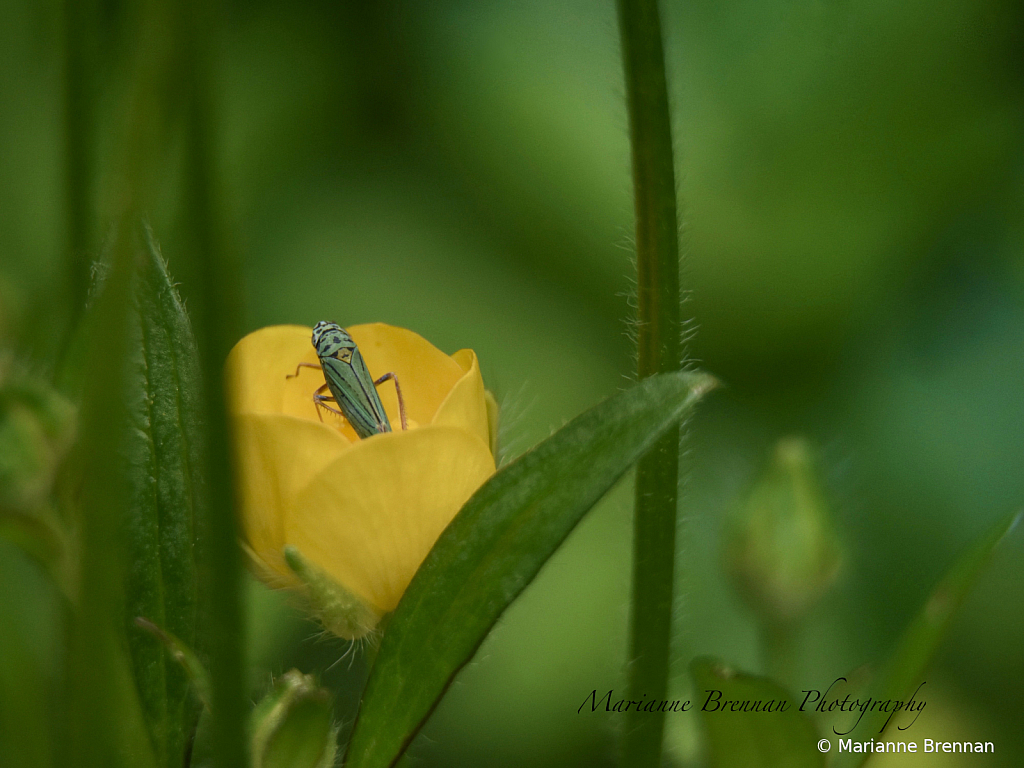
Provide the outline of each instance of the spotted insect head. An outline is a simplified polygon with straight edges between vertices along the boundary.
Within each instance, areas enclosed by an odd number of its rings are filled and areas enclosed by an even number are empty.
[[[345,329],[341,328],[338,324],[332,322],[320,321],[314,327],[312,334],[312,343],[320,358],[331,357],[351,358],[352,350],[356,348],[355,343]]]

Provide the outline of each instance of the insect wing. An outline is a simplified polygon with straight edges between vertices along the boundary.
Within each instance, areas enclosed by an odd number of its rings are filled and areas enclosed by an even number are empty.
[[[346,362],[335,357],[322,357],[321,363],[326,382],[339,408],[361,439],[378,433],[391,431],[391,427],[369,372],[358,348],[353,348],[350,360]]]

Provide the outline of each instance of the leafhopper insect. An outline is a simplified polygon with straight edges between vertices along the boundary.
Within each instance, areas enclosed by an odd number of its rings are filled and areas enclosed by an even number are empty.
[[[393,372],[388,372],[376,380],[372,378],[358,347],[347,331],[335,323],[320,320],[313,329],[312,342],[320,362],[319,366],[309,363],[300,363],[288,378],[298,376],[301,368],[308,367],[323,371],[325,383],[313,393],[313,400],[322,422],[322,408],[344,417],[359,437],[364,439],[373,435],[393,431],[376,387],[390,379],[395,385],[403,431],[408,428],[404,402],[398,380]],[[330,406],[332,401],[338,408]]]

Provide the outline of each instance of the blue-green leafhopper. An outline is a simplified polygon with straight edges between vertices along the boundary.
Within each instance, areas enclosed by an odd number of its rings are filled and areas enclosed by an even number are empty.
[[[356,344],[347,331],[335,323],[320,320],[313,329],[312,342],[320,362],[320,367],[309,363],[300,363],[290,378],[298,375],[301,367],[309,367],[322,370],[326,382],[313,393],[313,400],[321,419],[320,408],[324,408],[345,418],[360,438],[366,438],[379,433],[391,432],[392,428],[375,387],[390,379],[395,385],[403,430],[407,429],[407,420],[400,386],[394,372],[388,372],[375,381],[372,377]],[[328,402],[336,403],[337,408],[331,407]],[[330,390],[330,395],[324,394],[324,390]]]

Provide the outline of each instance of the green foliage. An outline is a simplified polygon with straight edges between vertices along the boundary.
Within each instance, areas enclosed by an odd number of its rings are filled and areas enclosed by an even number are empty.
[[[820,768],[825,765],[824,755],[817,748],[817,736],[814,726],[805,714],[801,713],[789,692],[769,678],[737,672],[712,658],[696,658],[689,666],[696,686],[711,768]],[[761,702],[774,708],[769,711],[733,711],[722,704],[726,702]],[[783,712],[777,708],[780,702],[789,704]],[[716,698],[711,691],[721,692]]]
[[[345,760],[351,768],[375,768],[394,764],[458,672],[470,659],[500,615],[533,578],[582,517],[657,438],[687,413],[715,381],[705,374],[677,373],[655,376],[589,410],[493,476],[464,506],[428,554],[391,618],[365,690],[364,697]]]

